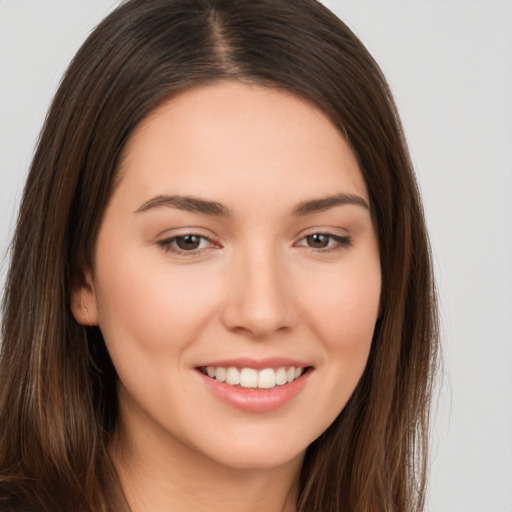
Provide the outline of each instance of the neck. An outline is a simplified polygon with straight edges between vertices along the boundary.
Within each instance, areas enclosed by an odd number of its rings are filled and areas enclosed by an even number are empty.
[[[298,479],[303,458],[303,454],[280,466],[268,468],[234,468],[225,466],[178,442],[170,440],[165,442],[146,432],[144,436],[136,435],[125,426],[119,425],[111,445],[111,453],[125,497],[132,512],[224,512],[228,510],[232,512],[295,512],[298,492]]]

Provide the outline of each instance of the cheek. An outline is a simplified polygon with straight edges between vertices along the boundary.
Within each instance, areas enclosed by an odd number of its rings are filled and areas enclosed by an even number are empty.
[[[316,293],[304,294],[308,301],[309,316],[310,324],[321,342],[322,364],[325,368],[323,375],[326,392],[323,401],[323,411],[332,411],[324,425],[325,429],[344,407],[352,394],[363,373],[367,363],[379,310],[381,287],[381,274],[379,259],[375,256],[369,259],[362,258],[343,265],[328,275],[322,277],[318,275]]]
[[[122,358],[128,351],[139,352],[141,357],[148,358],[164,356],[176,349],[185,347],[193,341],[214,312],[216,286],[197,271],[193,274],[183,267],[173,268],[164,261],[148,261],[125,258],[117,265],[106,265],[98,271],[97,297],[101,328],[107,345],[112,354],[123,348]]]
[[[359,272],[356,267],[351,267],[350,271],[342,271],[323,281],[316,281],[321,285],[314,294],[309,293],[306,308],[310,325],[320,342],[321,358],[320,362],[323,393],[316,397],[317,417],[322,420],[318,434],[325,430],[343,409],[354,391],[365,369],[370,350],[379,309],[381,286],[380,266],[378,262],[364,267],[363,271]]]
[[[346,356],[352,353],[356,354],[360,352],[364,354],[369,350],[379,309],[381,285],[380,265],[376,261],[371,265],[351,266],[318,280],[315,293],[304,294],[311,322],[323,341],[326,349],[330,351],[339,351]]]

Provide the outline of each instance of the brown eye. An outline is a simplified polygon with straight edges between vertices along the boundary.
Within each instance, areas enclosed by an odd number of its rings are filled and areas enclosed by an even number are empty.
[[[327,248],[329,246],[330,240],[332,237],[328,235],[318,233],[316,234],[310,235],[306,237],[306,242],[309,247],[319,249]]]
[[[158,242],[158,245],[163,248],[167,252],[171,252],[179,256],[193,256],[201,254],[203,250],[211,248],[219,248],[219,246],[213,242],[207,237],[202,235],[191,233],[181,235],[172,237]]]
[[[319,252],[328,252],[350,247],[352,243],[351,236],[341,236],[330,233],[320,233],[313,233],[302,238],[296,245],[313,249]]]
[[[201,243],[202,237],[192,234],[188,235],[175,237],[175,241],[176,245],[179,249],[186,251],[190,251],[198,249]]]

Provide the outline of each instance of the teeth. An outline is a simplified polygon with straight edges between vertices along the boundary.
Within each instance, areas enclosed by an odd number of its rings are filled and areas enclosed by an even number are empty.
[[[258,388],[265,389],[273,388],[276,384],[275,377],[275,371],[271,368],[267,368],[260,371],[258,377]]]
[[[226,383],[232,385],[238,385],[240,382],[240,373],[238,369],[234,367],[229,367],[226,372]]]
[[[240,372],[240,386],[246,388],[254,388],[258,387],[258,372],[251,368],[243,368]]]
[[[275,373],[275,383],[278,385],[282,385],[287,383],[287,372],[285,368],[279,368]]]
[[[207,366],[206,373],[209,377],[234,386],[239,385],[244,388],[250,388],[269,389],[292,382],[301,376],[304,369],[300,367],[281,367],[276,369],[272,368],[266,368],[258,371],[252,368],[243,368],[239,369],[235,367],[217,367]]]

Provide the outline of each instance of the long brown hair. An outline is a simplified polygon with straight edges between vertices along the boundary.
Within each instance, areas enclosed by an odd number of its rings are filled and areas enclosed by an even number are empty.
[[[98,328],[78,325],[70,311],[70,293],[82,264],[90,264],[98,228],[115,183],[118,159],[135,126],[169,96],[190,86],[232,79],[284,89],[308,99],[322,109],[342,132],[356,154],[369,193],[372,215],[378,237],[382,272],[381,308],[367,367],[351,399],[330,428],[308,448],[300,479],[298,511],[408,512],[424,510],[428,416],[437,352],[437,318],[430,252],[418,190],[396,108],[383,75],[363,45],[339,19],[315,0],[130,0],[102,21],[77,53],[61,83],[47,117],[26,184],[13,243],[3,305],[2,348],[0,367],[0,507],[4,510],[72,511],[90,512],[119,510],[120,489],[106,449],[117,422],[117,377]]]

